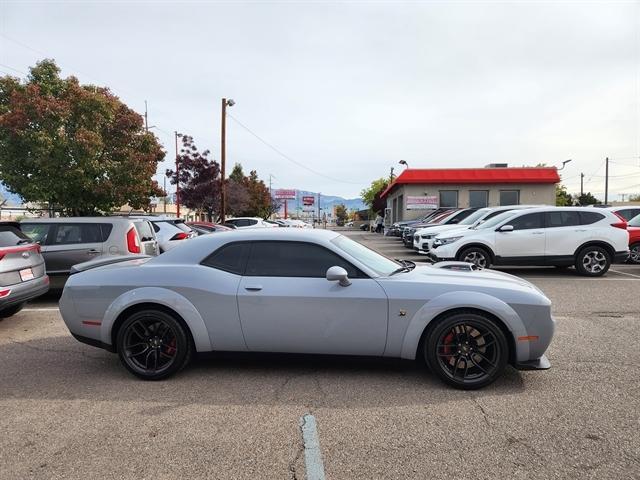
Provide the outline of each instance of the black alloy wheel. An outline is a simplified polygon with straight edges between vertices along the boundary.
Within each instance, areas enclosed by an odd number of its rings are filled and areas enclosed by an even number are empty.
[[[428,366],[435,373],[446,383],[456,388],[468,390],[481,388],[491,383],[502,373],[508,362],[508,345],[504,334],[498,325],[490,318],[474,312],[455,313],[440,320],[430,332],[424,344],[424,353]]]
[[[166,378],[183,368],[190,360],[192,353],[191,342],[182,326],[172,315],[160,310],[143,310],[135,313],[125,320],[117,334],[117,348],[120,359],[124,366],[132,373],[140,378],[147,380],[158,380]]]
[[[489,253],[484,249],[480,247],[471,247],[462,251],[459,255],[458,260],[464,262],[471,263],[482,269],[491,267],[491,257]]]
[[[581,250],[576,257],[575,267],[579,274],[584,276],[597,277],[604,275],[609,269],[611,265],[611,258],[608,252],[604,248],[597,246],[588,246]]]

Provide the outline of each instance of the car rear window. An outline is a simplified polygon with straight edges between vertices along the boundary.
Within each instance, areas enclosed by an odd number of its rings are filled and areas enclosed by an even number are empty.
[[[10,247],[33,242],[31,240],[31,239],[18,229],[12,226],[4,225],[5,226],[0,225],[0,247]]]
[[[224,271],[240,275],[244,274],[244,271],[250,244],[245,242],[246,243],[233,243],[225,245],[213,253],[202,262],[202,264],[208,266]]]
[[[186,233],[190,233],[191,231],[191,229],[182,221],[175,221],[171,222],[168,223],[171,223],[176,227]]]
[[[149,222],[145,221],[141,221],[137,222],[134,222],[134,226],[136,230],[141,241],[148,241],[153,240],[154,234]]]
[[[603,219],[604,215],[600,213],[596,212],[586,211],[580,211],[579,213],[580,215],[581,225],[587,225],[595,223]]]

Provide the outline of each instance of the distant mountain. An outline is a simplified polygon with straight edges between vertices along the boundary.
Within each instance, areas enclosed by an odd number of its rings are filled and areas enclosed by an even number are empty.
[[[320,192],[320,206],[322,210],[328,213],[333,211],[334,206],[341,204],[344,204],[347,210],[362,210],[367,208],[360,198],[354,198],[348,199],[337,196],[325,195]],[[288,211],[294,214],[298,208],[302,211],[303,203],[302,196],[314,196],[314,202],[315,210],[317,213],[318,192],[296,190],[296,199],[288,200]],[[282,207],[280,211],[284,211]]]
[[[5,200],[7,201],[6,205],[11,206],[15,206],[22,205],[23,201],[21,197],[16,194],[10,193],[4,185],[4,184],[0,183],[0,198],[1,198],[0,202]]]

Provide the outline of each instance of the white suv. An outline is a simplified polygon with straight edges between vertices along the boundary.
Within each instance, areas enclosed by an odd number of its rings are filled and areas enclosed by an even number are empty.
[[[580,274],[587,276],[600,276],[606,273],[612,262],[622,262],[629,256],[627,224],[621,217],[605,209],[594,209],[578,207],[547,207],[505,212],[472,229],[444,233],[436,236],[430,256],[436,261],[455,260],[473,263],[482,268],[487,268],[492,265],[546,265],[562,267],[573,265]]]
[[[256,228],[276,228],[280,226],[276,223],[257,217],[235,217],[237,218],[226,219],[225,225],[230,224],[239,229]]]
[[[487,207],[479,209],[457,224],[436,225],[420,229],[415,232],[413,240],[413,247],[419,254],[428,254],[437,235],[449,231],[467,229],[479,225],[500,214],[512,210],[518,210],[537,207],[541,207],[544,205],[509,205],[511,206]]]

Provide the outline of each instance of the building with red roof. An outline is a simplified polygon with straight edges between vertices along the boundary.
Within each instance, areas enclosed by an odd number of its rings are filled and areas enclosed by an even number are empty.
[[[388,187],[381,195],[387,202],[387,212],[391,214],[391,222],[414,219],[423,216],[428,209],[441,207],[462,208],[472,207],[477,208],[517,204],[546,205],[555,205],[555,186],[560,180],[557,167],[509,167],[503,164],[500,166],[490,165],[485,168],[429,169],[405,169]]]

